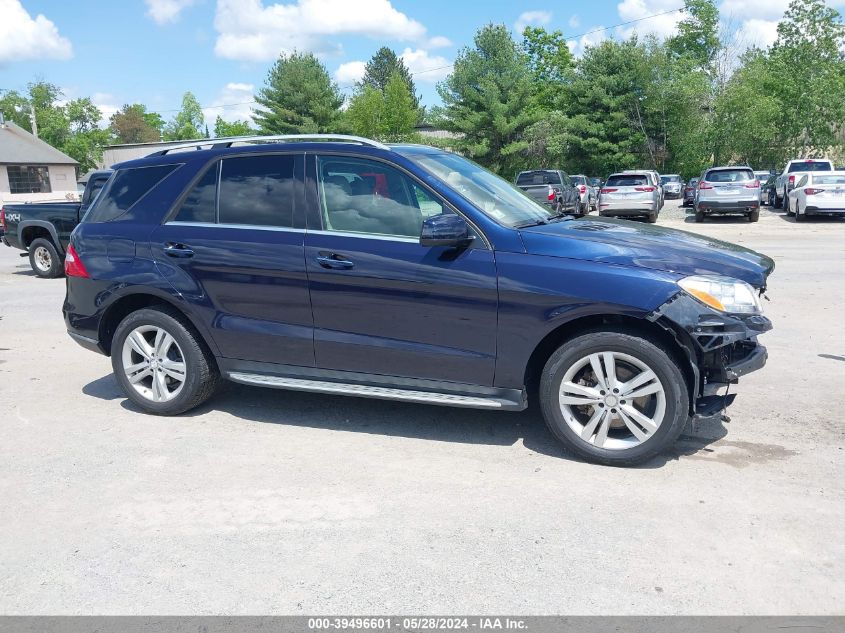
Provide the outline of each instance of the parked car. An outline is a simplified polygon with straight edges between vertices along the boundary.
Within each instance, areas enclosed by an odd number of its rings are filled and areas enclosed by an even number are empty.
[[[25,251],[22,256],[28,255],[32,269],[38,276],[48,278],[58,277],[62,274],[63,259],[71,233],[112,173],[110,169],[90,173],[80,202],[58,202],[13,204],[5,203],[0,210],[0,238],[7,246]]]
[[[626,170],[622,173],[629,174],[647,174],[651,185],[655,187],[659,194],[659,208],[658,210],[663,208],[665,201],[665,196],[659,173],[654,170]]]
[[[696,222],[701,222],[710,215],[743,214],[752,222],[759,221],[760,199],[760,184],[749,167],[739,166],[724,166],[707,169],[698,183],[694,202]]]
[[[818,159],[804,158],[789,161],[782,172],[777,177],[775,183],[775,206],[786,208],[788,198],[788,194],[795,186],[796,179],[804,172],[813,171],[833,171],[833,165],[831,161],[826,159]]]
[[[597,207],[597,201],[595,191],[589,184],[588,178],[583,175],[572,175],[571,179],[578,193],[580,201],[581,215],[589,213]]]
[[[682,206],[686,207],[692,205],[694,201],[696,191],[699,180],[699,178],[691,178],[685,185],[683,191],[683,195]]]
[[[656,223],[661,204],[659,185],[655,185],[648,172],[639,172],[627,171],[609,176],[600,192],[599,203],[599,215],[604,216],[645,217],[649,223]]]
[[[602,187],[603,183],[600,177],[591,177],[590,179],[589,177],[590,186],[594,187],[595,188],[597,192]]]
[[[665,198],[674,199],[680,198],[682,196],[683,182],[680,175],[674,174],[660,175],[660,181],[663,188]]]
[[[766,363],[766,351],[757,336],[771,328],[758,300],[774,267],[771,259],[754,251],[692,234],[616,220],[562,216],[528,198],[514,186],[459,155],[420,145],[387,145],[361,138],[318,135],[255,138],[252,144],[226,139],[164,149],[144,158],[122,163],[72,236],[65,263],[67,278],[64,316],[69,335],[87,349],[110,355],[116,380],[129,399],[148,413],[176,416],[211,398],[221,378],[250,385],[493,410],[523,410],[534,392],[554,437],[587,460],[625,466],[645,461],[673,443],[692,415],[716,415],[735,398],[719,391]]]
[[[541,169],[537,170],[524,171],[517,175],[516,185],[537,202],[550,207],[553,211],[565,213],[570,212],[575,215],[582,215],[584,212],[581,205],[579,192],[566,172],[558,170]]]
[[[777,174],[770,174],[766,179],[760,181],[761,191],[761,203],[773,208],[776,208],[776,186]]]
[[[811,215],[835,215],[842,216],[845,212],[845,171],[823,171],[821,172],[807,172],[800,176],[794,188],[789,192],[786,209],[788,215],[794,215],[797,223]]]

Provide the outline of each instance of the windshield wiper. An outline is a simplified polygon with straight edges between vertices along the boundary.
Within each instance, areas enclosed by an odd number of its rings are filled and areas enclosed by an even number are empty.
[[[574,216],[570,214],[563,212],[559,212],[552,215],[547,219],[547,222],[551,222],[569,220],[573,220]]]
[[[527,220],[523,221],[513,224],[513,228],[519,229],[548,224],[548,219],[540,218],[542,219]]]

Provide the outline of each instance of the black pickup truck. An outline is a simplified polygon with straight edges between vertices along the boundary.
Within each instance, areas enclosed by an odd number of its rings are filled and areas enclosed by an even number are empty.
[[[70,234],[82,218],[90,205],[111,175],[112,170],[102,170],[90,173],[80,202],[5,204],[0,209],[0,239],[7,246],[25,251],[21,256],[28,256],[32,268],[37,275],[47,278],[57,277],[63,274],[64,253],[70,238]]]

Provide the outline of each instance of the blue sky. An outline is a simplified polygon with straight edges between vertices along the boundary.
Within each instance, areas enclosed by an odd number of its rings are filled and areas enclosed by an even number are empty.
[[[444,77],[459,48],[470,44],[475,31],[486,22],[503,23],[514,29],[525,24],[538,24],[573,37],[604,26],[610,29],[572,39],[570,46],[577,55],[587,45],[609,36],[625,36],[633,30],[666,36],[682,16],[676,12],[649,18],[627,26],[613,26],[681,7],[684,0],[598,0],[570,2],[488,0],[484,2],[429,0],[139,0],[0,0],[0,89],[24,90],[27,82],[41,78],[61,86],[67,98],[91,96],[107,116],[124,103],[140,102],[169,119],[180,106],[181,96],[188,89],[197,96],[211,122],[218,113],[228,120],[247,117],[254,91],[260,88],[271,64],[281,51],[294,49],[315,51],[348,95],[365,62],[383,44],[391,47],[407,61],[425,105],[439,103],[435,83]],[[789,0],[721,0],[721,8],[745,42],[768,43]]]

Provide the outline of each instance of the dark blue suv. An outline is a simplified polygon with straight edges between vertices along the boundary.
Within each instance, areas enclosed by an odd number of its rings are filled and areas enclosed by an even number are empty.
[[[251,385],[496,410],[521,410],[535,397],[552,432],[564,445],[589,460],[610,464],[634,464],[650,458],[675,440],[691,415],[717,415],[733,398],[723,392],[743,374],[763,366],[767,355],[756,336],[772,328],[759,306],[773,260],[752,251],[696,235],[618,220],[570,217],[540,206],[506,181],[454,153],[417,145],[387,145],[354,137],[312,136],[212,140],[121,164],[72,236],[66,260],[67,290],[64,313],[69,334],[84,347],[111,356],[115,375],[129,398],[148,412],[174,416],[208,400],[221,378]]]

